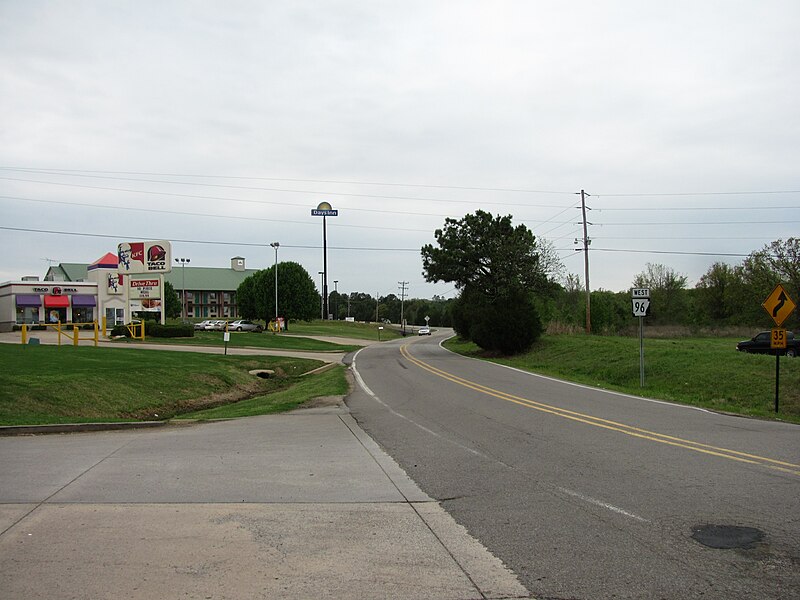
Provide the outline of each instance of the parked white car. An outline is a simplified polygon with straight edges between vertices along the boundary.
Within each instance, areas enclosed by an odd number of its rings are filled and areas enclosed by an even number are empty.
[[[263,331],[263,327],[259,324],[253,322],[249,320],[237,320],[229,323],[228,328],[229,331],[250,331],[259,333]]]

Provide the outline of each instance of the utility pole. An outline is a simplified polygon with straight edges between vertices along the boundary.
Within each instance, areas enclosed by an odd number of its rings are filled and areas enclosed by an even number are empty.
[[[377,324],[379,321],[379,292],[376,292],[376,315],[375,320]]]
[[[409,282],[403,281],[397,283],[400,285],[401,295],[401,327],[404,335],[405,335],[405,331],[404,308],[404,302],[406,287]]]
[[[585,270],[586,300],[586,333],[591,335],[591,305],[590,294],[589,271],[589,246],[591,242],[588,236],[587,219],[587,209],[584,197],[589,196],[582,188],[581,193],[581,202],[583,233],[583,243]]]

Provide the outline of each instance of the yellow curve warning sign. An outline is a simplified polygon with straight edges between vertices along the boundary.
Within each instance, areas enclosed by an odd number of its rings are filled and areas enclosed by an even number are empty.
[[[785,320],[795,309],[796,305],[789,296],[781,284],[778,284],[773,291],[762,304],[767,313],[771,316],[779,328]]]

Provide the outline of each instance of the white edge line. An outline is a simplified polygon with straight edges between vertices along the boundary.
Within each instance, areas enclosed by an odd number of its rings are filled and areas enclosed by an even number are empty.
[[[358,372],[356,365],[356,360],[360,350],[353,356],[352,369],[355,377],[358,383],[365,392],[377,402],[383,406],[391,413],[396,416],[405,420],[426,432],[434,436],[457,446],[475,455],[491,460],[488,456],[448,439],[401,414],[395,411],[376,396],[363,380]],[[644,523],[650,523],[650,521],[611,504],[603,502],[567,488],[557,487],[556,489],[567,495],[613,512]],[[527,372],[509,367],[522,373],[527,373]],[[589,389],[594,389],[587,386],[580,386]],[[443,350],[450,352],[450,351],[442,347]],[[629,397],[636,398],[634,395]],[[561,380],[553,379],[555,381]]]
[[[499,363],[479,359],[462,355],[449,350],[442,345],[446,341],[456,336],[454,335],[439,342],[439,346],[442,350],[463,358],[480,362],[484,364],[490,364],[517,372],[526,375],[558,383],[583,389],[640,401],[649,402],[680,409],[686,409],[698,411],[710,414],[720,414],[704,408],[658,400],[591,386],[583,384],[568,381],[528,371]]]
[[[385,408],[392,414],[408,422],[429,434],[458,447],[472,454],[488,460],[493,460],[484,454],[445,437],[434,431],[416,422],[410,418],[402,414],[397,412],[380,399],[366,384],[361,377],[357,369],[356,363],[357,357],[363,348],[353,356],[352,364],[352,368],[355,378],[359,385],[368,395]]]
[[[601,501],[566,488],[558,487],[556,489],[570,496],[613,512],[633,519],[645,523],[650,523],[650,521],[613,505]]]

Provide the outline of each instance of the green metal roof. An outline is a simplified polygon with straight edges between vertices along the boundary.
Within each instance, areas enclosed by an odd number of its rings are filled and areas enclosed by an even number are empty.
[[[59,265],[50,267],[45,277],[51,276],[50,275],[63,277],[63,281],[87,281],[88,279],[87,264],[79,263],[60,263]]]
[[[174,267],[170,273],[165,274],[165,280],[171,283],[175,290],[181,290],[184,286],[184,275],[181,271],[185,270],[185,290],[235,291],[246,277],[259,271],[254,269],[248,269],[244,271],[238,271],[228,268],[184,267]]]
[[[243,271],[236,271],[230,268],[182,267],[174,267],[171,272],[165,274],[165,281],[170,282],[175,290],[183,290],[185,268],[185,289],[191,291],[235,291],[246,277],[259,271],[255,269],[247,269]],[[64,281],[71,281],[88,280],[87,268],[91,265],[79,263],[61,263],[57,266],[51,267],[48,273],[55,272],[64,275]],[[145,277],[145,275],[134,275],[134,277]]]

